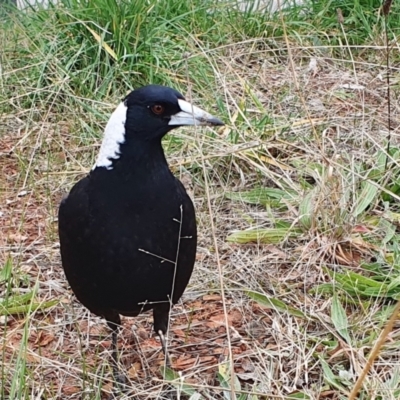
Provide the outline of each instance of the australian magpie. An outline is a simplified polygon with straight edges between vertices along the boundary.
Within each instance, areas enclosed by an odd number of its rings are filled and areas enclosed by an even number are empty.
[[[146,310],[153,310],[154,330],[160,337],[164,353],[168,361],[164,336],[167,330],[170,309],[181,297],[189,281],[194,266],[197,241],[196,218],[193,204],[180,181],[174,177],[169,168],[162,147],[162,137],[171,130],[180,126],[193,125],[223,125],[222,121],[186,101],[180,93],[170,88],[156,85],[149,85],[132,91],[118,106],[107,123],[103,140],[97,160],[89,174],[74,185],[68,196],[62,200],[59,210],[59,232],[62,263],[68,281],[78,300],[92,312],[105,318],[112,331],[112,351],[114,373],[117,377],[117,332],[121,322],[120,315],[135,316]]]

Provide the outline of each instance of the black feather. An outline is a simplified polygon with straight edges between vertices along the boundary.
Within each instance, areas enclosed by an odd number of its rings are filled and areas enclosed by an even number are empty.
[[[119,315],[135,316],[143,311],[153,309],[155,331],[161,335],[166,334],[170,307],[182,296],[191,276],[195,260],[197,237],[195,212],[192,202],[180,181],[175,178],[168,167],[161,144],[162,137],[170,130],[176,127],[168,125],[172,116],[181,112],[178,100],[184,97],[173,89],[157,86],[148,86],[134,91],[125,98],[126,113],[124,141],[120,143],[117,155],[111,159],[110,167],[94,167],[90,174],[75,184],[70,193],[61,203],[59,210],[59,229],[62,263],[69,283],[78,300],[92,312],[105,318],[114,332],[121,321]],[[164,111],[162,115],[156,115],[152,110],[153,105],[161,105]],[[114,352],[116,347],[116,334],[113,340]]]

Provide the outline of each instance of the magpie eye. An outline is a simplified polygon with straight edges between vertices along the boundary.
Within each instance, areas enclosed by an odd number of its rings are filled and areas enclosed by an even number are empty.
[[[165,109],[163,108],[165,107],[159,104],[156,104],[151,107],[151,109],[154,114],[159,115],[163,113]]]

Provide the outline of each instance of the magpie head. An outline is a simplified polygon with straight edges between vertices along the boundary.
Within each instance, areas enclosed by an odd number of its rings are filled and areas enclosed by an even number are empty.
[[[134,142],[149,141],[161,138],[171,130],[180,126],[214,126],[225,125],[222,121],[203,110],[186,101],[180,93],[172,88],[156,85],[148,85],[132,91],[115,110],[107,124],[104,134],[104,138],[96,164],[93,168],[100,167],[112,168],[112,160],[119,158],[120,145],[128,140]]]
[[[169,131],[174,128],[187,125],[223,125],[222,121],[186,101],[182,95],[174,89],[162,86],[154,85],[149,85],[133,91],[125,98],[124,103],[127,108],[126,130],[128,134],[132,133],[145,139],[150,139],[154,137],[162,137]]]

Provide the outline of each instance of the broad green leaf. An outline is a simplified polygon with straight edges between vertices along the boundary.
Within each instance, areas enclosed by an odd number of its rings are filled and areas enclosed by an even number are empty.
[[[165,380],[172,381],[178,379],[180,379],[179,374],[172,369],[168,367],[163,367],[165,366],[161,367],[161,372]]]
[[[396,294],[394,293],[389,291],[387,287],[387,285],[383,284],[379,287],[367,287],[360,291],[360,293],[368,296],[377,297],[391,297],[391,294]]]
[[[325,360],[321,357],[320,358],[321,365],[324,373],[324,376],[328,383],[332,385],[332,384],[336,386],[337,382],[335,381],[337,381],[336,377]]]
[[[395,366],[392,370],[391,376],[384,384],[390,391],[397,390],[395,389],[400,390],[398,389],[400,386],[400,368],[397,366]]]
[[[313,202],[312,200],[314,195],[314,191],[312,191],[306,195],[300,203],[299,206],[299,221],[302,226],[307,230],[311,229],[312,225],[312,219],[314,207]]]
[[[200,393],[197,392],[195,393],[194,394],[190,396],[189,400],[198,400],[202,399],[202,397]]]
[[[327,362],[321,357],[319,357],[323,371],[326,382],[337,389],[341,390],[341,391],[346,393],[347,392],[345,388],[340,384],[337,378],[332,371],[329,366]]]
[[[391,220],[392,220],[397,223],[400,223],[400,213],[397,213],[390,210],[386,210],[388,211],[385,211],[385,215]]]
[[[227,242],[241,243],[243,244],[253,242],[271,244],[275,244],[279,243],[288,238],[295,238],[301,235],[301,230],[294,228],[290,229],[282,228],[270,228],[268,229],[252,229],[241,231],[234,232],[227,237]]]
[[[394,299],[395,300],[400,300],[400,293],[395,293],[390,296],[390,297]]]
[[[375,321],[386,323],[393,313],[394,310],[396,306],[394,305],[387,305],[389,306],[384,306],[378,311],[374,313],[373,318]]]
[[[346,313],[336,293],[332,298],[331,313],[331,318],[334,325],[339,334],[345,339],[348,344],[351,344],[351,341],[348,330],[348,321]]]
[[[327,293],[331,293],[334,287],[339,288],[347,292],[351,296],[378,297],[382,297],[397,299],[400,295],[400,283],[398,278],[393,278],[391,282],[389,282],[390,276],[375,275],[376,280],[348,270],[344,273],[333,272],[327,268],[323,268],[331,277],[334,283],[321,285],[316,288],[312,289],[312,292],[319,291]],[[381,280],[385,278],[385,282]]]
[[[324,268],[325,272],[327,272],[333,279],[338,280],[353,282],[355,282],[359,285],[367,286],[372,287],[381,287],[381,283],[369,278],[362,275],[349,270],[348,271],[347,269],[345,274],[335,272],[327,268]]]
[[[371,301],[367,300],[360,300],[360,296],[357,295],[357,291],[352,289],[352,287],[346,288],[339,284],[335,283],[328,283],[322,284],[317,286],[310,289],[310,294],[326,294],[333,295],[338,289],[342,290],[349,295],[346,300],[348,303],[357,306],[361,306],[365,309],[371,306]]]
[[[378,151],[378,155],[376,159],[376,163],[375,163],[377,167],[381,173],[385,173],[386,166],[387,160],[387,156],[386,151]],[[383,178],[383,175],[381,175],[380,178]]]
[[[4,266],[0,271],[0,283],[2,283],[8,281],[11,276],[12,268],[12,262],[11,258],[7,258],[6,262],[5,262]]]
[[[289,230],[292,226],[292,222],[280,219],[276,219],[274,222],[275,226],[275,229],[280,229]]]
[[[58,303],[58,300],[49,300],[51,301],[41,302],[34,302],[24,305],[8,307],[3,307],[5,306],[0,304],[0,315],[6,315],[25,314],[38,310],[43,310],[52,307]]]
[[[217,376],[221,386],[227,389],[231,389],[231,373],[229,363],[219,364]],[[236,375],[234,375],[233,380],[233,384],[235,392],[241,390],[241,385],[239,380]],[[232,400],[231,394],[231,390],[227,391],[223,392],[225,400]]]
[[[26,314],[32,311],[44,309],[51,307],[59,302],[58,300],[54,300],[42,302],[35,301],[35,297],[37,292],[38,287],[37,285],[29,292],[21,295],[17,294],[9,293],[6,298],[0,300],[0,315]]]
[[[286,397],[289,399],[298,399],[307,400],[311,400],[310,396],[307,394],[303,392],[298,392],[290,394]]]
[[[240,201],[251,204],[258,204],[260,205],[269,204],[271,200],[279,200],[284,199],[289,200],[294,198],[298,196],[296,192],[292,190],[284,190],[273,188],[256,188],[250,191],[240,192],[228,192],[224,195],[229,199],[233,200]]]
[[[360,194],[359,192],[358,198],[356,202],[356,206],[353,213],[354,217],[356,217],[360,215],[367,207],[371,205],[375,198],[378,192],[378,187],[370,182],[371,181],[366,181],[362,190]]]
[[[37,290],[33,290],[29,292],[21,295],[14,294],[10,294],[5,298],[0,300],[0,307],[8,308],[9,307],[14,307],[22,305],[24,305],[31,302],[31,301],[34,297]]]
[[[382,244],[386,244],[392,240],[395,235],[396,231],[396,227],[388,221],[384,219],[380,219],[379,224],[381,229],[382,228],[383,228],[385,232],[385,236],[382,240]]]
[[[400,294],[400,276],[395,276],[397,277],[393,277],[393,278],[387,285],[387,290],[390,291],[398,291]]]
[[[300,310],[293,307],[287,305],[282,301],[265,295],[258,292],[250,291],[246,291],[246,294],[253,300],[257,302],[263,306],[283,312],[286,312],[296,317],[310,318]]]
[[[166,381],[170,382],[172,385],[178,388],[186,395],[188,396],[192,396],[196,394],[197,392],[194,388],[187,384],[183,383],[182,382],[182,377],[176,372],[172,369],[168,367],[161,367],[161,373]]]

